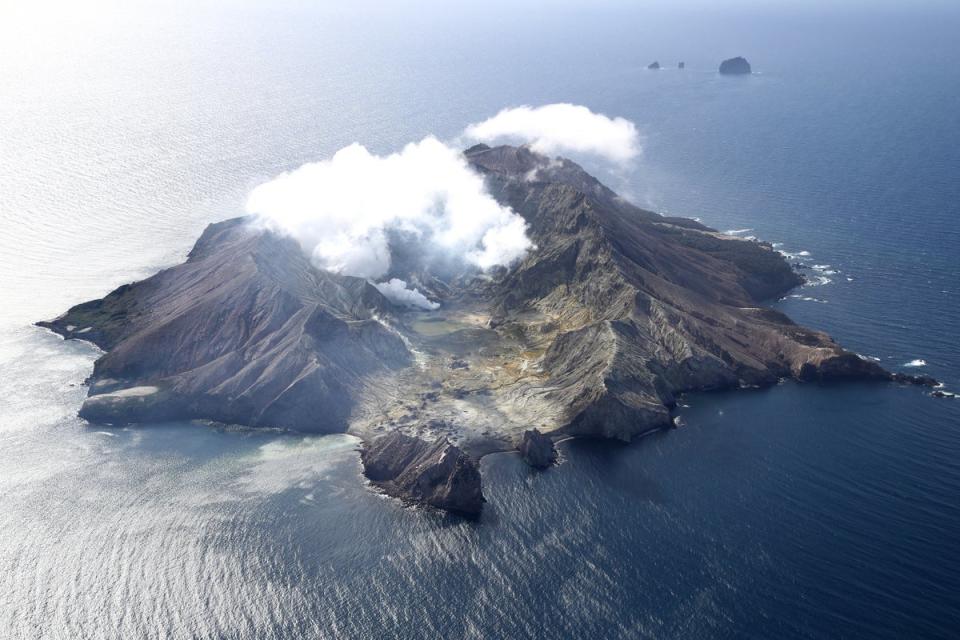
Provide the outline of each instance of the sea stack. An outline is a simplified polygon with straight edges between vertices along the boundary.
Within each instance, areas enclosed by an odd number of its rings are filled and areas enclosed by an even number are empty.
[[[557,455],[555,446],[551,438],[543,434],[538,429],[532,429],[524,432],[517,448],[525,462],[534,468],[543,469],[549,467],[556,461]]]
[[[655,61],[650,64],[649,64],[647,68],[651,70],[658,70],[660,69],[660,65],[658,61]]]
[[[685,69],[685,62],[681,61],[678,65],[678,69],[682,70]]]
[[[475,462],[457,447],[442,437],[431,443],[419,438],[394,432],[365,443],[361,455],[365,475],[388,494],[410,503],[422,504],[468,516],[479,516],[484,500],[482,493],[480,472]]]
[[[751,67],[748,61],[744,57],[737,57],[725,60],[720,64],[719,71],[721,74],[728,75],[746,75],[751,74]]]

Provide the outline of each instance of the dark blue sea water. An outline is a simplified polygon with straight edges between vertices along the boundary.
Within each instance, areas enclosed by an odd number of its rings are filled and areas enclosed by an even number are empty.
[[[0,482],[0,637],[23,638],[510,638],[956,638],[960,627],[960,400],[934,400],[921,390],[890,385],[781,385],[770,390],[689,396],[680,411],[686,426],[627,445],[569,440],[560,467],[536,474],[509,453],[489,456],[481,463],[488,505],[479,523],[402,506],[367,489],[351,436],[314,437],[171,424],[135,429],[96,429],[75,417],[96,352],[31,327],[31,323],[181,259],[205,223],[237,214],[251,186],[357,140],[383,153],[432,133],[446,140],[506,106],[570,102],[634,121],[644,134],[644,156],[628,171],[585,161],[586,167],[639,204],[781,244],[815,281],[775,305],[894,370],[929,373],[960,390],[960,114],[960,11],[948,3],[680,5],[472,5],[319,7],[297,2],[203,3],[0,8]],[[720,78],[716,63],[735,54],[748,57],[757,73],[747,78]],[[667,68],[655,73],[644,69],[655,58]]]

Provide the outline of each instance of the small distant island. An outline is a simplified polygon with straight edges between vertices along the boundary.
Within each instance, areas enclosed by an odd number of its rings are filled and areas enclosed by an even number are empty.
[[[749,75],[752,71],[749,63],[744,57],[737,57],[726,59],[720,64],[719,71],[720,74],[729,75]]]
[[[652,70],[659,70],[661,67],[658,61],[654,61],[647,66],[647,69]]]
[[[437,309],[412,309],[392,302],[368,280],[317,269],[297,241],[241,217],[209,225],[182,264],[73,308],[55,320],[40,323],[66,338],[90,341],[105,351],[95,364],[80,415],[93,423],[120,424],[191,419],[319,433],[349,432],[362,439],[364,471],[377,488],[410,502],[476,516],[484,504],[478,460],[490,452],[517,450],[532,467],[549,467],[557,458],[554,442],[572,435],[629,440],[655,430],[672,428],[677,397],[685,392],[772,386],[785,377],[799,381],[868,380],[937,384],[932,378],[891,374],[872,361],[845,350],[824,333],[800,326],[764,304],[804,281],[769,244],[726,235],[691,219],[662,216],[630,204],[570,160],[545,157],[530,148],[479,144],[464,151],[464,159],[483,178],[492,197],[524,218],[534,248],[510,268],[431,270],[413,256],[396,255],[389,277],[401,278],[438,303]]]

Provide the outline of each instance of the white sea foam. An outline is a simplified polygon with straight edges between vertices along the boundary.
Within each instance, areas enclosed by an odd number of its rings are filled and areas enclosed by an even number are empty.
[[[815,264],[811,266],[811,269],[825,276],[836,275],[840,273],[840,271],[832,268],[830,264]]]
[[[723,231],[727,235],[740,235],[749,232],[753,230],[752,228],[745,228],[741,229],[734,229]]]
[[[807,280],[803,287],[814,287],[826,285],[831,283],[832,279],[825,275],[817,275],[807,279]]]
[[[903,365],[905,367],[922,367],[927,365],[926,361],[922,359],[915,359]]]
[[[811,255],[809,251],[801,250],[803,251],[795,252],[787,251],[782,249],[778,249],[778,253],[779,253],[786,258],[792,260],[805,261]],[[777,245],[773,246],[782,246],[782,242]]]

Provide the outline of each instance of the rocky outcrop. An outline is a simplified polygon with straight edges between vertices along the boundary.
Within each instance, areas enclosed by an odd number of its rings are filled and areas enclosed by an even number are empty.
[[[652,70],[659,70],[661,67],[658,61],[654,61],[647,66],[647,69]]]
[[[525,430],[517,447],[517,448],[524,461],[529,465],[535,468],[543,469],[553,465],[557,458],[557,452],[553,440],[536,429]]]
[[[939,381],[931,376],[925,375],[915,375],[899,373],[890,373],[890,379],[895,382],[907,384],[931,387],[936,387],[940,385]]]
[[[365,475],[388,494],[408,502],[427,505],[468,516],[480,515],[484,501],[482,493],[480,474],[476,464],[459,449],[444,438],[440,438],[431,443],[421,439],[394,432],[365,443],[361,451]]]
[[[79,416],[93,423],[122,424],[133,422],[145,423],[176,419],[181,416],[179,405],[176,398],[172,398],[169,392],[154,386],[147,385],[130,387],[95,394],[90,396],[80,409]]]
[[[746,75],[751,73],[751,67],[748,61],[744,57],[737,57],[725,60],[720,64],[719,73],[727,75]]]
[[[682,61],[678,63],[678,69],[682,70],[685,69],[685,62]]]
[[[846,353],[827,354],[821,358],[814,356],[802,364],[796,374],[797,379],[804,381],[823,381],[847,379],[860,380],[891,380],[892,376],[873,362],[853,353],[845,352]]]

